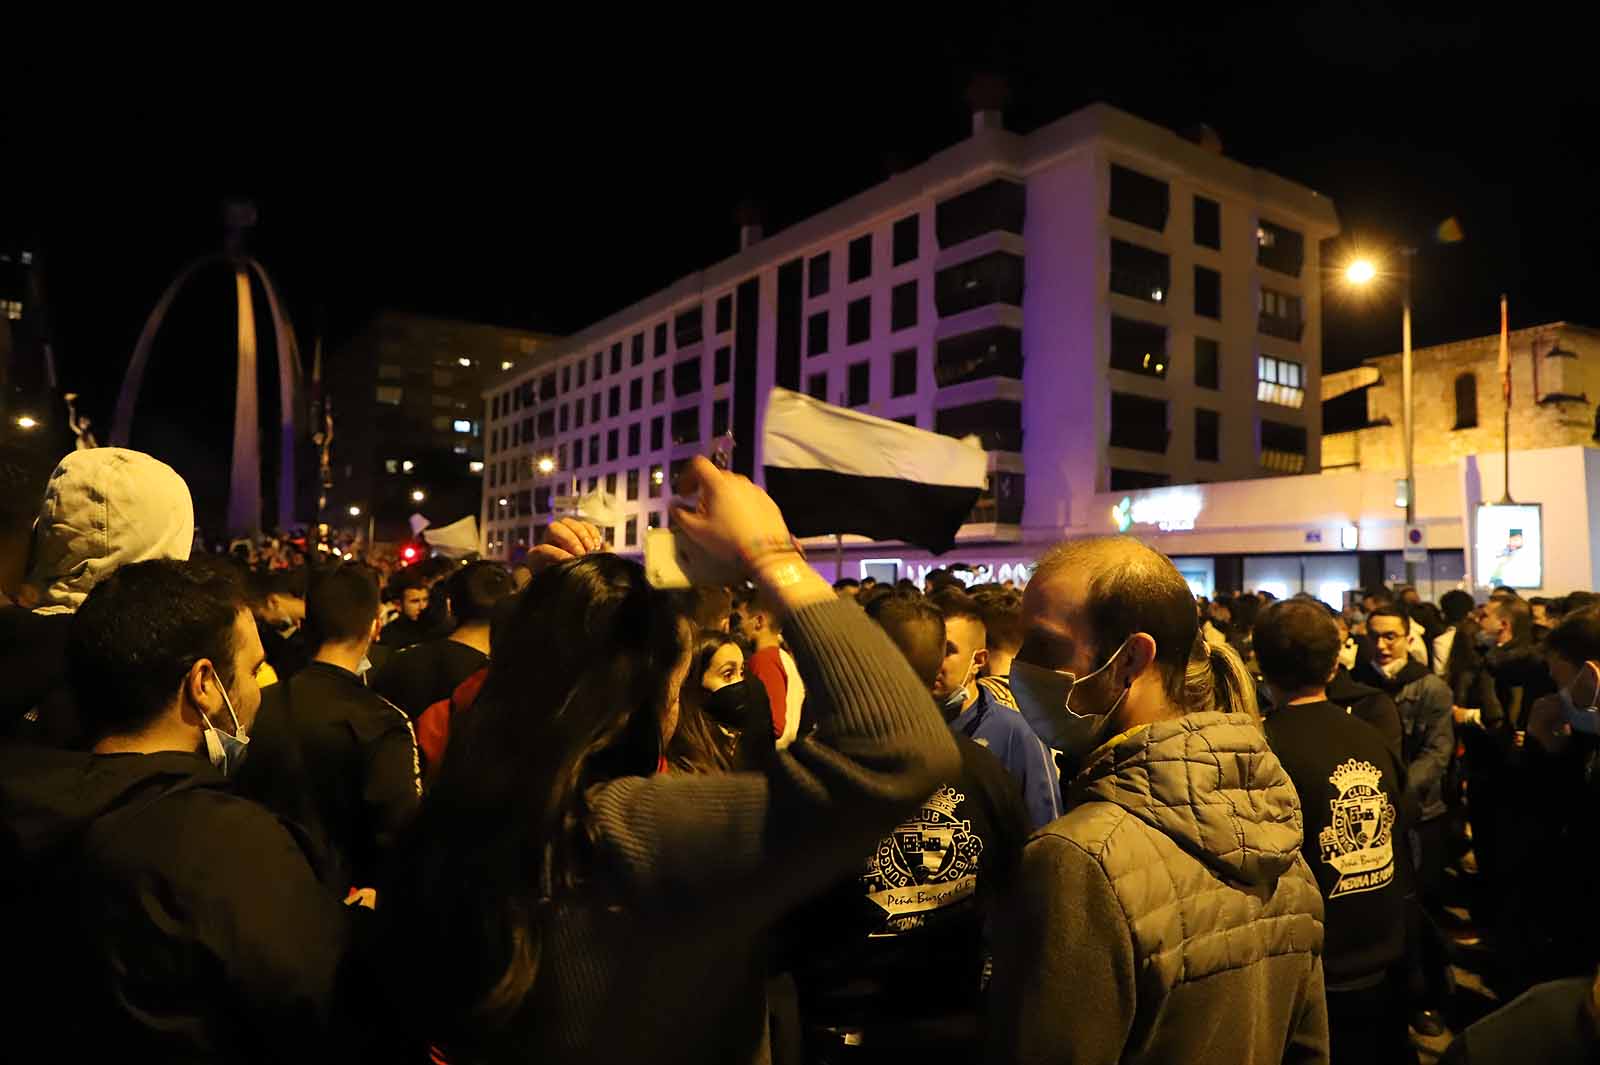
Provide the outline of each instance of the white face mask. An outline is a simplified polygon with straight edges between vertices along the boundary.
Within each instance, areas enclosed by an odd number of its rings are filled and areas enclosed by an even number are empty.
[[[1025,719],[1043,741],[1078,763],[1102,741],[1110,720],[1129,691],[1126,687],[1104,711],[1081,712],[1071,706],[1072,694],[1083,682],[1107,670],[1127,646],[1125,640],[1102,666],[1080,677],[1069,671],[1052,670],[1019,660],[1013,661],[1010,679],[1013,694]]]
[[[967,685],[976,668],[976,652],[974,652],[967,668],[960,683],[952,689],[943,702],[944,709],[949,712],[959,712],[965,705],[967,695],[966,691]]]
[[[214,673],[214,680],[232,721],[233,733],[228,734],[215,727],[207,716],[202,713],[205,743],[209,761],[226,776],[238,768],[244,757],[249,740],[241,727],[225,687]]]

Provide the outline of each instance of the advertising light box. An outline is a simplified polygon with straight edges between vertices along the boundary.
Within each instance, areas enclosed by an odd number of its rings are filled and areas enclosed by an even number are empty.
[[[1474,577],[1479,585],[1520,589],[1542,587],[1542,513],[1540,504],[1480,504],[1477,511]]]

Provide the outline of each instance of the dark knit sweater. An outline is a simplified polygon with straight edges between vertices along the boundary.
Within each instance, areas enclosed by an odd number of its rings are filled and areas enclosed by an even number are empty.
[[[774,757],[765,772],[706,775],[672,773],[617,779],[592,797],[590,829],[598,863],[593,894],[560,903],[543,941],[539,977],[518,1022],[483,1052],[492,1061],[749,1063],[770,1060],[765,1028],[764,935],[787,912],[860,867],[862,856],[960,767],[954,739],[901,654],[876,625],[850,603],[826,602],[799,609],[784,625],[817,719],[817,730]]]

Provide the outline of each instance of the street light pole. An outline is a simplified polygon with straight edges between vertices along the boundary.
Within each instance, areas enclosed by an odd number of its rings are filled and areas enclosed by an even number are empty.
[[[1404,264],[1403,279],[1402,329],[1404,449],[1406,489],[1405,521],[1408,530],[1415,522],[1414,436],[1414,400],[1413,377],[1411,274],[1415,248],[1401,249]],[[1407,586],[1416,587],[1415,563],[1407,560],[1404,565]],[[1410,546],[1403,535],[1403,553]]]

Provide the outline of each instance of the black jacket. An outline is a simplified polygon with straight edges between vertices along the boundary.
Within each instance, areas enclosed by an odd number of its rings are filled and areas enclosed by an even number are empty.
[[[1484,663],[1493,679],[1495,692],[1507,725],[1514,730],[1525,730],[1528,712],[1536,700],[1556,690],[1538,646],[1525,640],[1514,640],[1509,643],[1489,650],[1484,656]]]
[[[464,680],[488,663],[488,657],[474,648],[450,639],[440,639],[412,645],[396,653],[382,669],[375,669],[370,679],[372,689],[399,707],[414,721],[434,703],[447,699]]]
[[[340,1057],[333,1034],[338,979],[349,941],[351,916],[318,882],[301,843],[288,827],[264,808],[229,793],[225,780],[202,755],[185,753],[95,755],[6,742],[0,745],[0,899],[0,919],[14,975],[0,1007],[8,1050],[30,1061],[147,1061],[272,1062]]]
[[[1399,712],[1392,698],[1381,689],[1356,681],[1348,669],[1340,666],[1332,682],[1327,686],[1326,695],[1328,701],[1344,708],[1355,718],[1377,730],[1386,746],[1403,767],[1402,729]]]
[[[1017,781],[988,749],[959,734],[960,775],[927,799],[867,856],[862,870],[793,915],[784,928],[793,947],[794,973],[807,1026],[866,1028],[863,1050],[925,1046],[964,1061],[956,1044],[966,1035],[976,1045],[987,956],[985,924],[995,897],[1012,882],[1030,826]]]
[[[247,756],[238,774],[237,789],[282,815],[305,826],[319,844],[325,844],[341,873],[331,879],[335,887],[375,885],[381,855],[414,814],[420,799],[420,776],[416,743],[409,719],[397,708],[364,686],[352,672],[315,660],[290,681],[265,688]]]
[[[1405,943],[1404,899],[1407,882],[1402,873],[1406,851],[1398,844],[1407,825],[1401,815],[1403,789],[1399,759],[1375,732],[1331,701],[1286,706],[1273,711],[1263,723],[1271,746],[1293,783],[1300,800],[1304,826],[1302,855],[1316,878],[1325,901],[1323,962],[1329,991],[1377,977],[1402,957]]]

